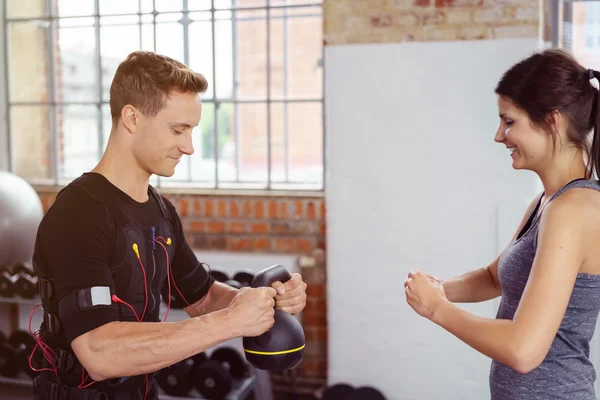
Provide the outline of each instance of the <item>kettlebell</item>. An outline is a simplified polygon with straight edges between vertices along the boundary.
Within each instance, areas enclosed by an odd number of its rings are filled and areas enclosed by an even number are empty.
[[[305,337],[303,329],[299,321],[292,315],[284,311],[275,309],[274,324],[271,329],[256,337],[243,337],[243,346],[247,361],[257,369],[266,370],[280,370],[291,369],[297,366],[302,360],[305,346]],[[278,281],[284,283],[291,279],[291,275],[282,265],[276,264],[259,272],[251,282],[251,288],[268,287]]]

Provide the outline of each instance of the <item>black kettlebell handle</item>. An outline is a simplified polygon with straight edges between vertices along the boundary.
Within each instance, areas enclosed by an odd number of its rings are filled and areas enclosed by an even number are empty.
[[[291,279],[291,275],[286,269],[285,267],[279,264],[276,264],[257,273],[254,278],[251,285],[252,288],[266,287],[270,287],[274,283],[278,281],[284,283]]]

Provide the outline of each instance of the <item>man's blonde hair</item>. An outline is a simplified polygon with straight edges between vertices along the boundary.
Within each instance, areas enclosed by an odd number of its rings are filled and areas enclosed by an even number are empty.
[[[120,119],[123,107],[129,104],[137,108],[146,116],[153,117],[164,107],[170,93],[174,92],[189,93],[205,93],[209,84],[202,74],[193,71],[183,63],[169,57],[146,51],[137,51],[130,54],[118,67],[113,79],[110,90],[110,108],[114,127]]]

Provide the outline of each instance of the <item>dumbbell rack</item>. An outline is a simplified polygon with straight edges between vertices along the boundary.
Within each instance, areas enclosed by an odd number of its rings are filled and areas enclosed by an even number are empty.
[[[253,373],[249,376],[240,380],[234,380],[231,392],[226,396],[224,400],[243,400],[249,398],[255,386],[256,378]],[[41,303],[40,298],[25,299],[18,296],[12,297],[0,297],[0,304],[21,305],[30,305],[32,307]],[[6,384],[25,387],[32,387],[32,380],[28,378],[11,378],[0,376],[0,384]],[[183,397],[171,396],[166,394],[159,388],[159,398],[162,400],[180,400],[184,399],[195,400],[203,400],[203,397],[200,396],[195,389],[187,396]],[[169,312],[169,321],[178,320],[184,318],[186,314],[183,310],[171,309]],[[39,325],[34,323],[31,328],[34,329]],[[161,319],[164,315],[164,310],[161,309]]]

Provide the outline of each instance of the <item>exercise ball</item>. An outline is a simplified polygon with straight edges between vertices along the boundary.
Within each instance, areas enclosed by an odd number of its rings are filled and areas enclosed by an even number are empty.
[[[33,255],[38,226],[44,214],[42,203],[37,193],[29,183],[17,175],[4,171],[0,171],[0,265],[12,265],[19,262],[31,262]]]

